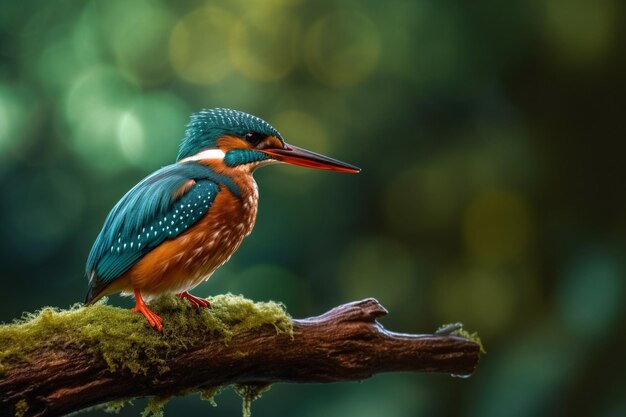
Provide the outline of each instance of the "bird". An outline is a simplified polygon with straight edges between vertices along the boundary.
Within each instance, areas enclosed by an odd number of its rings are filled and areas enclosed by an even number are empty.
[[[192,114],[183,136],[175,163],[162,167],[146,177],[129,190],[110,211],[89,253],[85,269],[88,285],[85,305],[92,305],[104,296],[120,292],[124,295],[134,295],[136,305],[130,310],[144,315],[150,327],[162,332],[164,320],[147,306],[150,301],[166,294],[173,294],[188,301],[194,308],[211,308],[208,300],[190,294],[190,290],[209,278],[215,270],[228,261],[254,227],[258,204],[258,187],[252,175],[257,168],[278,163],[284,163],[317,169],[351,173],[360,173],[360,168],[314,152],[288,144],[274,127],[260,118],[238,110],[214,108]]]

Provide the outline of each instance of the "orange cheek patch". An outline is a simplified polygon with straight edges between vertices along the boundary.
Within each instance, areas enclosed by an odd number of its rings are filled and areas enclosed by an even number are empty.
[[[261,144],[261,146],[259,146],[259,149],[270,148],[283,148],[283,144],[282,141],[275,136],[268,136]]]
[[[253,147],[246,141],[240,138],[234,136],[228,135],[219,137],[216,142],[217,146],[225,152],[231,149],[252,149]]]

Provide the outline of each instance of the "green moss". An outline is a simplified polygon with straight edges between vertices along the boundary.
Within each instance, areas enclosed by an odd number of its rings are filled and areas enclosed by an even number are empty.
[[[235,391],[242,399],[242,411],[243,417],[251,417],[251,406],[252,402],[260,398],[262,394],[268,391],[271,387],[271,383],[260,383],[258,384],[236,384],[234,387]]]
[[[26,401],[27,400],[21,399],[22,400],[18,401],[15,407],[15,417],[24,417],[29,407]]]
[[[454,335],[464,337],[471,340],[479,345],[481,353],[485,354],[487,353],[481,340],[477,332],[475,332],[471,333],[466,330],[462,328],[452,333]]]
[[[462,323],[451,323],[440,326],[434,334],[451,335],[463,337],[472,341],[478,344],[480,349],[480,353],[486,354],[486,351],[482,342],[477,332],[470,333],[470,332],[464,329]]]
[[[107,403],[100,406],[106,413],[117,414],[127,405],[132,405],[132,397],[131,399],[127,399],[115,400]]]
[[[147,373],[152,370],[162,373],[168,370],[166,357],[199,342],[197,335],[209,333],[228,343],[234,335],[267,325],[273,326],[277,333],[292,334],[292,322],[282,305],[274,302],[257,303],[239,296],[228,294],[210,298],[212,309],[197,310],[175,297],[163,297],[150,307],[164,319],[164,329],[162,334],[149,327],[144,317],[125,309],[106,305],[106,300],[87,308],[77,305],[65,310],[47,307],[34,314],[26,314],[14,323],[0,326],[0,375],[18,363],[28,361],[30,356],[35,350],[62,343],[69,343],[92,352],[104,359],[112,373],[126,368],[134,373]],[[143,412],[142,417],[162,417],[164,407],[171,397],[199,391],[202,398],[216,407],[214,398],[223,388],[219,387],[193,388],[163,396],[152,398]],[[241,385],[234,388],[243,399],[244,416],[250,416],[250,403],[268,389],[268,385]],[[131,399],[109,402],[104,407],[107,412],[118,413]],[[23,417],[29,408],[27,402],[22,400],[16,404],[15,413],[16,417]]]
[[[216,386],[214,387],[205,388],[200,390],[199,389],[201,399],[205,401],[208,401],[213,407],[217,407],[217,404],[215,400],[215,396],[216,396],[220,393],[221,393],[224,388],[223,386]]]
[[[164,417],[164,408],[165,406],[173,396],[157,396],[150,399],[146,407],[141,414],[141,417]]]
[[[106,300],[89,307],[74,306],[67,310],[47,307],[34,314],[26,314],[14,323],[0,326],[0,375],[16,363],[28,361],[29,355],[39,348],[60,343],[69,343],[88,350],[102,357],[112,372],[126,368],[132,372],[145,374],[154,369],[160,373],[168,371],[166,357],[198,342],[197,334],[211,333],[228,343],[234,335],[262,326],[271,325],[280,333],[292,333],[292,322],[282,305],[274,302],[257,303],[239,296],[229,294],[210,297],[211,309],[195,310],[190,304],[175,297],[163,297],[150,307],[163,318],[164,324],[163,334],[151,329],[142,315],[120,308],[106,305]]]
[[[164,408],[170,400],[176,396],[182,396],[194,393],[199,393],[202,400],[207,401],[214,407],[218,407],[214,397],[219,394],[224,388],[224,386],[212,386],[214,387],[202,388],[188,388],[175,392],[170,393],[166,395],[152,397],[141,414],[141,417],[164,417]]]
[[[202,400],[207,401],[214,407],[218,407],[214,398],[228,386],[211,386],[213,387],[193,388],[188,388],[177,392],[151,398],[145,408],[141,413],[141,417],[164,417],[164,408],[171,399],[176,396],[182,396],[193,393],[199,393]],[[271,383],[250,383],[248,384],[238,384],[232,385],[233,390],[242,398],[242,417],[251,417],[251,408],[252,402],[258,399],[271,388]],[[105,406],[105,411],[117,413],[126,404],[131,402],[128,400],[122,400],[109,403]]]

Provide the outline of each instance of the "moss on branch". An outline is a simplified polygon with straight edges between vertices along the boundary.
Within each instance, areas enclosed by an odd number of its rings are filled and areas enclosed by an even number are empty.
[[[275,382],[329,382],[361,380],[378,373],[399,371],[438,372],[462,376],[470,375],[478,364],[481,346],[476,336],[465,332],[459,322],[444,326],[433,335],[397,333],[385,329],[376,320],[388,311],[374,299],[367,299],[338,306],[322,315],[293,321],[282,305],[274,302],[255,303],[242,297],[228,294],[210,298],[212,309],[197,310],[175,297],[165,297],[150,306],[164,319],[164,333],[159,333],[150,327],[143,316],[102,302],[87,308],[76,305],[65,311],[48,307],[9,324],[0,325],[0,415],[14,415],[20,417],[41,417],[61,415],[94,406],[116,411],[135,397],[153,397],[142,414],[146,417],[160,417],[169,398],[196,392],[213,404],[215,395],[224,387],[232,385],[243,400],[243,415],[250,416],[250,404]]]
[[[210,333],[228,343],[234,335],[262,326],[271,325],[280,333],[292,333],[292,322],[282,305],[274,302],[257,303],[239,296],[228,294],[210,298],[212,309],[195,310],[188,302],[172,296],[162,298],[151,306],[164,320],[164,329],[162,334],[150,329],[144,317],[127,309],[106,305],[105,301],[86,308],[76,305],[67,310],[46,307],[36,313],[28,314],[11,324],[0,325],[0,376],[17,363],[28,361],[31,353],[46,346],[57,344],[72,344],[102,357],[112,373],[125,368],[134,373],[147,374],[155,370],[160,374],[169,370],[165,358],[196,344],[199,339],[196,335]]]

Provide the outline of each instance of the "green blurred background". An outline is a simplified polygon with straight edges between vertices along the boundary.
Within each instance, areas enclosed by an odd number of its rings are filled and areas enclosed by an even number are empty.
[[[173,162],[189,113],[208,107],[230,107],[256,114],[273,124],[289,142],[362,166],[361,175],[344,175],[285,166],[265,168],[256,173],[261,197],[256,229],[229,263],[194,292],[202,296],[231,291],[258,300],[281,300],[294,317],[316,315],[342,302],[373,296],[391,311],[381,322],[395,331],[430,332],[443,322],[460,321],[482,336],[488,351],[475,375],[465,381],[444,375],[384,374],[363,382],[328,385],[278,385],[252,406],[254,416],[625,416],[626,404],[624,252],[626,248],[626,204],[624,159],[626,75],[624,8],[620,0],[511,0],[506,2],[434,0],[398,1],[154,1],[0,0],[0,263],[0,321],[7,321],[47,304],[65,307],[83,299],[86,287],[82,269],[91,245],[112,205],[135,183],[153,170]],[[170,415],[239,416],[240,402],[232,392],[220,394],[216,410],[193,396],[173,400],[165,410]],[[121,414],[136,417],[141,408],[137,405]],[[128,306],[130,300],[112,297],[111,303]]]

